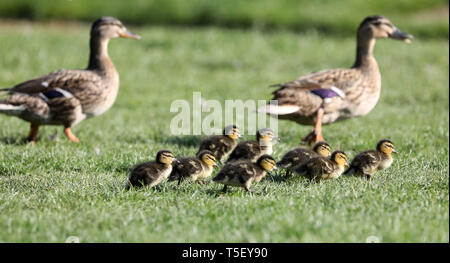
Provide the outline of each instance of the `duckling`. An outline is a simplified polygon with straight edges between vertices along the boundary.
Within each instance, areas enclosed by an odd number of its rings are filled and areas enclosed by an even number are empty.
[[[139,187],[143,186],[152,187],[158,184],[164,180],[168,178],[172,171],[172,162],[176,160],[172,152],[166,150],[162,150],[157,153],[155,161],[148,162],[142,163],[136,166],[132,171],[127,186],[127,190],[131,187]]]
[[[315,127],[312,132],[301,140],[305,143],[323,141],[322,126],[346,119],[366,115],[374,108],[380,98],[381,77],[377,63],[373,55],[373,50],[377,38],[389,38],[403,41],[409,43],[413,36],[400,31],[385,17],[377,15],[366,17],[361,23],[357,31],[357,45],[356,60],[351,68],[345,68],[321,71],[304,75],[293,81],[274,85],[282,88],[273,92],[274,96],[272,100],[277,100],[277,105],[269,104],[257,110],[282,119],[294,121],[302,125],[311,125]]]
[[[344,174],[350,174],[361,175],[365,176],[368,180],[372,179],[374,173],[378,170],[383,170],[389,168],[393,162],[392,153],[396,154],[399,153],[395,150],[393,142],[386,139],[382,139],[377,143],[376,150],[369,150],[362,152],[355,156],[351,163],[350,168],[345,171]]]
[[[279,162],[277,162],[277,166],[286,169],[286,174],[285,178],[289,178],[293,169],[297,166],[301,165],[305,163],[312,158],[320,156],[326,157],[330,156],[330,147],[328,143],[322,141],[315,144],[312,150],[301,147],[296,148],[289,151],[285,154]]]
[[[272,154],[273,150],[272,145],[272,140],[279,140],[279,138],[275,136],[272,130],[268,128],[262,128],[257,131],[256,137],[256,141],[244,141],[239,143],[232,152],[229,157],[227,161],[228,162],[246,160],[255,161],[264,154]]]
[[[91,24],[90,55],[88,67],[83,70],[71,70],[63,69],[44,76],[25,81],[10,88],[0,90],[4,93],[9,93],[9,97],[0,101],[0,113],[15,116],[31,123],[30,133],[27,139],[34,145],[37,138],[38,130],[40,125],[64,125],[64,132],[70,141],[78,143],[79,139],[72,133],[70,128],[87,118],[97,116],[107,111],[113,104],[118,93],[119,85],[119,76],[111,60],[108,55],[107,48],[110,39],[118,37],[136,39],[140,39],[140,36],[128,31],[118,19],[111,17],[102,17]]]
[[[299,174],[305,176],[311,180],[309,181],[318,181],[326,179],[334,179],[339,177],[344,171],[344,166],[348,167],[347,160],[347,155],[342,151],[337,150],[332,153],[331,157],[316,157],[311,159],[304,164],[296,167],[294,171]]]
[[[223,135],[210,136],[206,138],[201,142],[197,155],[203,150],[207,150],[211,151],[219,162],[221,162],[228,157],[228,156],[234,149],[236,147],[238,138],[241,137],[240,132],[236,125],[227,125],[223,131]]]
[[[210,150],[204,150],[199,152],[196,157],[188,157],[179,159],[175,164],[172,172],[169,177],[169,181],[178,180],[178,185],[180,185],[183,180],[195,181],[201,184],[203,182],[199,180],[209,177],[213,171],[213,167],[218,167],[215,156]]]
[[[221,170],[213,179],[214,182],[219,183],[224,185],[223,192],[227,192],[227,186],[233,186],[242,187],[248,192],[252,192],[249,188],[253,182],[259,182],[266,176],[267,172],[278,169],[276,166],[276,162],[273,157],[267,154],[263,154],[265,155],[260,156],[255,163],[248,160],[228,163],[224,166]]]

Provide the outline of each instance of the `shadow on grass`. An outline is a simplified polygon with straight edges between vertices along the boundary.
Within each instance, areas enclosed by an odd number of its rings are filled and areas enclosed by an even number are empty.
[[[161,142],[164,143],[172,144],[181,146],[190,147],[198,147],[198,146],[201,142],[203,138],[200,136],[168,136],[170,137],[162,138]]]
[[[0,139],[0,142],[6,145],[15,145],[19,146],[21,145],[25,145],[29,144],[28,140],[26,138],[19,136],[13,136],[15,137],[7,136],[9,137],[4,137]]]

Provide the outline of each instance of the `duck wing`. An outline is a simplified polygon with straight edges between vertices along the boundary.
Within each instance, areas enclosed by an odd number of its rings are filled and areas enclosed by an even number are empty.
[[[265,112],[276,115],[284,115],[294,113],[304,116],[311,116],[321,107],[324,100],[336,97],[345,98],[351,89],[354,92],[353,88],[359,84],[361,77],[361,72],[356,69],[336,69],[332,70],[327,70],[308,74],[289,82],[273,85],[281,87],[274,91],[272,100],[278,100],[278,105],[267,105]]]
[[[92,71],[84,70],[68,70],[65,69],[56,71],[44,76],[32,79],[18,84],[7,90],[11,93],[17,92],[29,94],[35,94],[52,90],[58,88],[67,91],[71,93],[82,102],[89,97],[101,95],[104,88],[102,84],[102,79],[99,75]]]

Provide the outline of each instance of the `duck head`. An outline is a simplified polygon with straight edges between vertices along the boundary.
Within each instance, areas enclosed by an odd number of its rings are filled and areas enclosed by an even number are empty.
[[[401,31],[391,23],[391,21],[385,17],[380,15],[370,16],[365,18],[361,23],[358,29],[358,39],[366,39],[389,38],[403,41],[409,44],[413,36],[411,35]]]
[[[124,38],[137,39],[137,40],[141,38],[140,36],[135,34],[130,31],[123,25],[121,21],[113,17],[101,17],[95,21],[92,25],[91,30],[91,37],[95,38],[106,39],[116,38],[120,37]]]
[[[326,157],[330,156],[331,150],[331,149],[328,143],[324,142],[325,141],[320,141],[314,145],[313,150],[315,152],[321,156]]]
[[[167,164],[169,165],[170,164],[174,161],[176,161],[175,157],[174,157],[173,153],[167,150],[161,150],[157,153],[156,160],[158,163]]]
[[[377,143],[377,150],[380,152],[384,153],[389,156],[393,153],[397,154],[398,153],[395,149],[394,145],[391,140],[383,139]]]

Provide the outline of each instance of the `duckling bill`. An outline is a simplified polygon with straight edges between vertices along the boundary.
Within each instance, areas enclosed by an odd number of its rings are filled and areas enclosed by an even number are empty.
[[[37,139],[39,125],[60,125],[64,127],[64,133],[70,141],[78,143],[79,139],[72,133],[71,128],[85,119],[103,114],[112,106],[118,93],[119,85],[119,76],[107,52],[109,40],[117,37],[136,39],[141,39],[138,35],[128,31],[121,21],[112,17],[102,17],[91,24],[90,55],[88,67],[83,70],[69,70],[65,69],[53,72],[47,75],[29,80],[16,85],[11,88],[0,90],[9,94],[9,97],[0,101],[0,113],[17,117],[32,124],[27,138],[33,145]]]
[[[157,153],[156,160],[154,161],[142,163],[138,165],[132,170],[127,187],[127,189],[131,187],[140,187],[144,186],[151,187],[156,186],[164,180],[168,178],[172,171],[172,163],[175,159],[174,154],[166,150],[162,150]]]
[[[267,172],[277,168],[276,163],[273,157],[268,154],[263,155],[254,163],[250,161],[243,161],[227,163],[221,170],[213,179],[214,182],[224,185],[223,192],[226,192],[228,186],[232,186],[243,187],[247,192],[251,192],[250,187],[253,182],[259,182],[266,176]]]
[[[369,150],[362,152],[355,156],[351,163],[350,168],[343,174],[364,176],[370,181],[377,170],[383,170],[388,168],[392,165],[393,161],[392,153],[397,154],[397,152],[391,140],[383,139],[378,142],[375,150]]]

